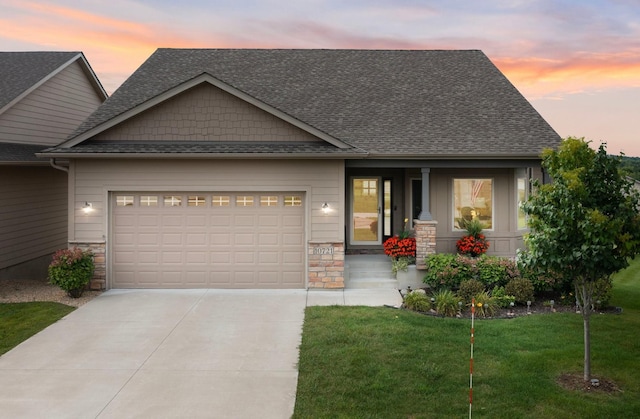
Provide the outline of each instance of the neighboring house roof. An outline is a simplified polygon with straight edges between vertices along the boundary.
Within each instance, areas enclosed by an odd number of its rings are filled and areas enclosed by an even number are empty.
[[[557,147],[561,138],[480,50],[269,50],[247,49],[158,49],[129,79],[60,146],[47,151],[50,155],[70,153],[74,149],[79,153],[117,153],[125,150],[109,144],[91,145],[86,140],[135,114],[137,109],[147,109],[159,100],[181,91],[178,87],[208,75],[215,84],[306,130],[347,151],[376,158],[426,158],[435,157],[494,158],[537,157],[545,147]],[[223,151],[211,151],[204,138],[202,148],[191,148],[194,153],[242,153],[230,145]],[[141,144],[132,147],[140,153],[163,153],[160,149]]]
[[[87,75],[93,83],[96,90],[102,94],[103,99],[107,99],[107,94],[81,52],[0,52],[0,114],[5,111],[8,107],[45,82],[73,62],[80,59],[86,70]]]
[[[8,143],[0,143],[0,165],[12,164],[33,163],[43,162],[41,161],[43,160],[36,157],[36,153],[41,151],[47,146],[39,145]]]
[[[28,95],[73,63],[78,62],[81,68],[98,96],[103,102],[108,96],[85,58],[81,52],[0,52],[0,116],[1,116]],[[31,164],[43,161],[34,154],[51,145],[24,144],[8,141],[0,136],[0,164],[18,164],[22,163]]]

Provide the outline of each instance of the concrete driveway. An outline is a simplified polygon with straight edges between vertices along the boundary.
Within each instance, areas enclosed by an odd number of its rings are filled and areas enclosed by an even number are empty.
[[[0,418],[29,418],[289,418],[293,412],[297,382],[297,363],[305,305],[396,305],[402,302],[396,290],[309,291],[303,290],[111,290],[101,295],[20,345],[0,358]]]

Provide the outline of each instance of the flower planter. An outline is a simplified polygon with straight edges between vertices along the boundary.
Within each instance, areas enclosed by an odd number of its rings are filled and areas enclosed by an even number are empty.
[[[423,280],[424,275],[423,271],[417,270],[416,265],[408,265],[407,271],[399,270],[396,275],[396,278],[398,282],[398,289],[405,289],[409,287],[412,289],[424,288],[426,286]]]

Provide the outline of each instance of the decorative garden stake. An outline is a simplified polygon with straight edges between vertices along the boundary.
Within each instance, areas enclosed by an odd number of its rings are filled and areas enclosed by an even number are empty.
[[[471,419],[472,415],[473,378],[473,363],[474,341],[474,334],[475,334],[474,330],[475,308],[475,298],[472,298],[471,307],[471,334],[470,345],[471,349],[470,356],[470,378],[469,401],[469,419]]]

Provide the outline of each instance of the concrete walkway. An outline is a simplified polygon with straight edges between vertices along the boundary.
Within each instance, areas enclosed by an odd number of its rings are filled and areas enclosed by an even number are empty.
[[[400,305],[401,299],[397,289],[332,291],[276,290],[110,290],[0,357],[0,418],[289,418],[293,412],[298,373],[297,365],[305,305]]]

